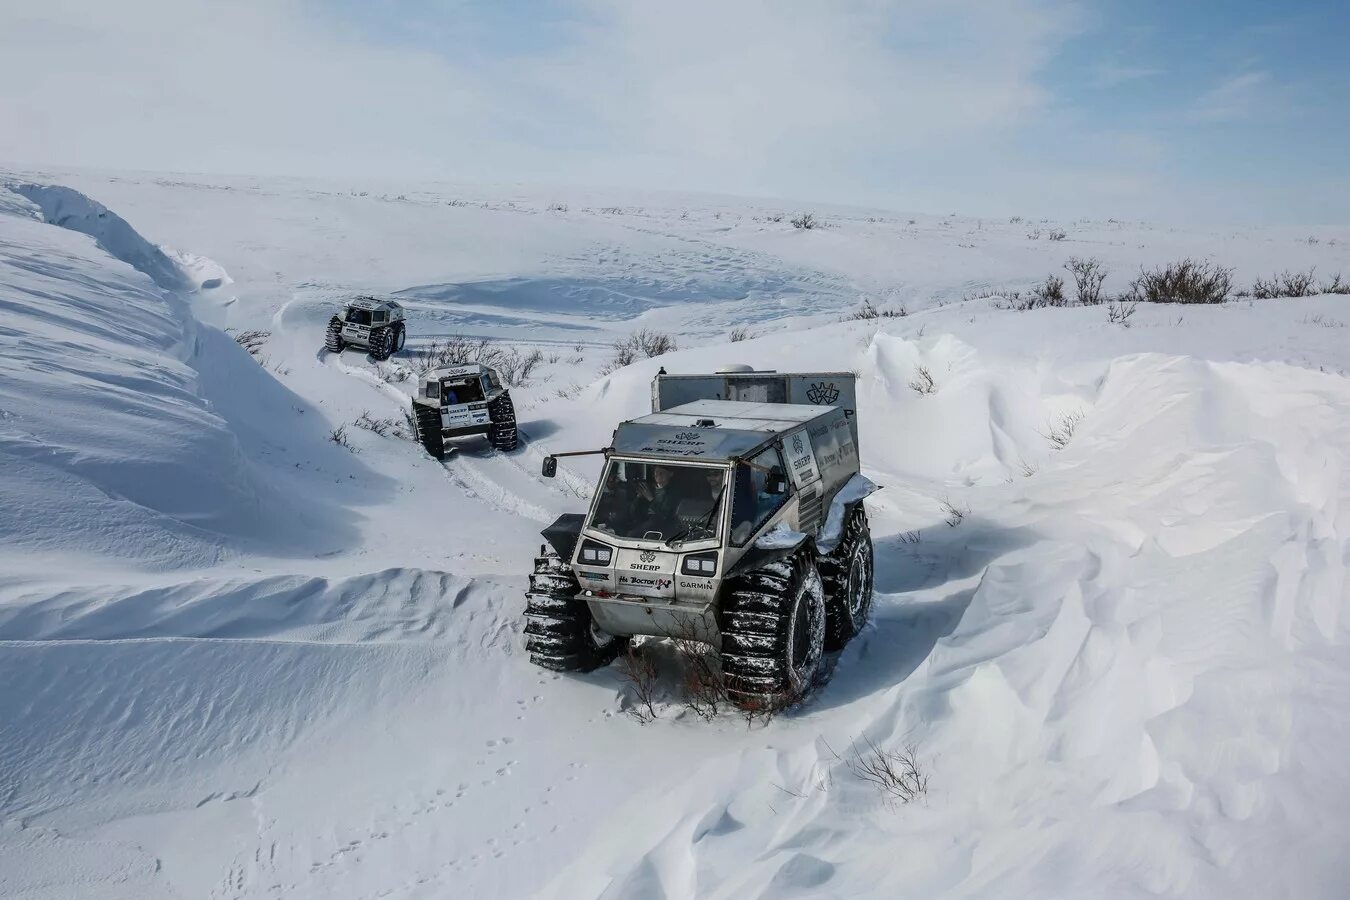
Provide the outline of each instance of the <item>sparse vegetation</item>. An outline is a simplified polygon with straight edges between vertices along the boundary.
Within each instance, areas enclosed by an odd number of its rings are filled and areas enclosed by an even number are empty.
[[[1078,426],[1085,417],[1085,413],[1080,410],[1062,415],[1054,422],[1050,424],[1047,431],[1043,435],[1055,449],[1064,449],[1071,441]]]
[[[1117,324],[1127,328],[1130,327],[1130,319],[1135,313],[1139,302],[1122,297],[1111,300],[1107,307],[1108,320],[1109,324]]]
[[[1043,307],[1062,307],[1067,305],[1067,299],[1064,293],[1064,279],[1054,275],[1049,275],[1043,283],[1033,288],[1031,292],[1032,308]]]
[[[1131,295],[1134,300],[1154,303],[1215,304],[1224,303],[1232,289],[1232,269],[1207,262],[1198,262],[1188,258],[1150,271],[1141,269],[1140,275],[1131,283]]]
[[[233,335],[234,340],[254,358],[258,358],[263,348],[271,336],[271,332],[263,330],[246,330]]]
[[[949,527],[954,528],[962,524],[967,515],[971,512],[968,506],[959,507],[948,498],[944,498],[939,504],[945,516],[944,521]]]
[[[1103,302],[1102,288],[1108,272],[1101,261],[1095,258],[1082,259],[1077,257],[1070,257],[1064,267],[1071,275],[1075,281],[1076,301],[1079,305],[1097,305]]]
[[[752,335],[749,328],[745,326],[738,326],[731,331],[729,335],[730,342],[742,342],[750,339]]]
[[[601,368],[600,374],[606,375],[633,363],[640,358],[651,358],[676,351],[678,347],[674,337],[669,334],[652,329],[644,328],[613,344],[615,354],[611,361]]]
[[[1059,228],[1055,228],[1050,230],[1047,236],[1049,241],[1064,241],[1067,235],[1065,231]]]
[[[1267,279],[1257,278],[1251,290],[1251,295],[1256,299],[1265,299],[1312,296],[1319,292],[1315,276],[1315,270],[1311,269],[1305,272],[1294,272],[1284,271]]]
[[[351,444],[349,439],[346,425],[342,425],[335,428],[330,432],[329,439],[332,442],[353,452],[357,452],[357,449]]]
[[[924,797],[928,792],[929,777],[920,763],[916,747],[910,743],[900,750],[890,750],[879,746],[869,738],[864,738],[861,748],[855,740],[851,746],[847,766],[854,776],[876,787],[889,804],[904,805]]]
[[[793,217],[790,221],[794,228],[802,230],[809,230],[821,227],[822,223],[811,213],[805,212]]]
[[[402,417],[398,418],[390,417],[376,417],[368,410],[362,412],[354,422],[355,426],[371,432],[381,437],[387,437],[391,436],[400,439],[411,440],[415,434],[410,411],[405,411]]]
[[[883,318],[898,318],[908,316],[907,310],[902,306],[895,309],[877,307],[871,299],[867,297],[858,308],[843,317],[842,321],[873,320]]]
[[[619,660],[619,669],[622,679],[631,687],[634,703],[626,710],[628,714],[640,722],[646,723],[654,720],[658,715],[655,704],[659,685],[658,668],[651,654],[651,646],[648,641],[641,644],[631,643],[626,652]]]
[[[900,534],[899,537],[900,542],[906,544],[919,544],[923,538],[920,530],[912,530]]]
[[[1333,277],[1331,281],[1321,286],[1321,292],[1325,294],[1350,295],[1350,282],[1343,281],[1340,273],[1336,273]]]
[[[485,338],[473,338],[461,336],[452,336],[434,340],[412,352],[408,358],[413,371],[422,377],[437,369],[456,365],[479,364],[496,369],[508,386],[517,387],[527,383],[534,371],[544,360],[543,352],[537,349],[524,353],[513,347],[506,347]]]
[[[928,395],[936,393],[937,389],[932,375],[930,371],[927,367],[921,365],[916,367],[915,372],[909,383],[909,387],[917,393],[921,395]]]

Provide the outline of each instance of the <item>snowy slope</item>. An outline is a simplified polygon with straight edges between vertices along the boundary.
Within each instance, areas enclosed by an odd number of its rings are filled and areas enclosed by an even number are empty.
[[[105,202],[131,233],[72,232],[39,191],[0,191],[0,431],[3,555],[0,607],[0,894],[28,897],[505,896],[1343,896],[1350,782],[1339,763],[1350,732],[1346,562],[1350,560],[1350,307],[1345,296],[1140,310],[1126,329],[1095,308],[1010,312],[964,294],[1036,281],[1072,254],[1106,257],[1122,281],[1137,265],[1189,254],[1241,266],[1239,280],[1285,268],[1350,269],[1346,234],[1180,234],[1146,225],[1083,224],[1065,244],[1027,240],[1027,225],[833,211],[834,228],[798,233],[745,201],[660,197],[580,197],[495,187],[388,192],[294,181],[213,181],[77,174],[60,180]],[[537,477],[544,452],[602,446],[617,421],[644,411],[654,370],[699,371],[728,361],[858,372],[864,470],[886,489],[870,500],[878,568],[873,624],[835,660],[831,677],[801,710],[752,727],[732,716],[708,724],[682,711],[670,682],[655,722],[640,725],[616,670],[564,678],[530,667],[520,644],[521,589],[543,523],[581,506],[595,465],[584,458],[552,482]],[[398,293],[410,301],[414,346],[440,333],[503,335],[558,356],[516,394],[525,442],[507,456],[470,441],[442,466],[408,442],[350,427],[360,413],[396,417],[410,384],[384,381],[364,355],[320,353],[321,327],[336,299],[354,289]],[[847,768],[851,745],[915,746],[931,781],[924,801],[897,808]],[[679,327],[683,351],[600,376],[608,341],[639,327]],[[862,295],[911,308],[906,319],[838,322]],[[255,360],[219,329],[269,331]],[[1044,436],[1069,416],[1079,422],[1062,450]],[[742,323],[763,336],[730,346],[725,332]],[[933,374],[935,393],[910,389],[919,366]],[[353,450],[328,440],[347,424]],[[184,281],[155,277],[165,259]]]

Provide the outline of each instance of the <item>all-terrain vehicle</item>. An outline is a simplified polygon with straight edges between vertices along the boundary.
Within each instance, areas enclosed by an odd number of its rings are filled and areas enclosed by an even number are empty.
[[[873,551],[863,499],[876,488],[861,473],[852,417],[840,406],[696,399],[619,425],[605,454],[605,467],[588,514],[566,514],[542,532],[547,542],[536,561],[527,596],[526,646],[534,663],[558,671],[587,671],[610,663],[637,634],[698,640],[719,649],[727,696],[737,705],[754,710],[779,708],[800,699],[816,681],[824,651],[841,649],[865,624],[872,601]],[[556,457],[545,458],[543,475],[556,473]],[[852,374],[834,376],[847,381],[851,397]]]
[[[405,314],[402,306],[395,301],[363,296],[347,301],[340,314],[332,316],[327,327],[325,347],[330,352],[339,353],[349,346],[367,350],[374,359],[382,361],[404,348],[406,340]]]
[[[518,444],[518,434],[513,402],[499,375],[494,369],[478,364],[438,369],[424,376],[412,401],[412,411],[418,440],[434,458],[443,459],[447,452],[446,439],[484,433],[494,448],[503,451],[515,450]]]

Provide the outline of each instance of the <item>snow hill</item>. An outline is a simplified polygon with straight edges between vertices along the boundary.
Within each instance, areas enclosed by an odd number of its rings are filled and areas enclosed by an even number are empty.
[[[1029,223],[814,208],[829,228],[794,230],[777,206],[735,199],[440,185],[402,186],[63,172],[0,172],[0,896],[29,897],[1234,897],[1343,897],[1349,889],[1350,620],[1350,296],[1330,295],[1197,307],[1141,306],[1125,328],[1096,307],[1012,311],[981,295],[1028,288],[1074,256],[1103,259],[1117,291],[1142,267],[1189,256],[1235,266],[1239,286],[1286,268],[1350,273],[1350,228],[1184,231],[1126,222]],[[597,468],[584,458],[551,482],[537,477],[544,453],[603,446],[617,421],[645,412],[654,370],[701,371],[732,361],[768,368],[856,371],[864,471],[885,489],[869,500],[879,567],[873,620],[804,707],[766,723],[690,716],[670,675],[653,721],[643,724],[616,669],[562,678],[530,666],[521,646],[522,590],[541,526],[583,505]],[[398,419],[407,398],[410,353],[378,366],[362,354],[321,352],[322,328],[339,298],[360,290],[396,295],[410,308],[410,352],[446,335],[484,336],[544,357],[528,385],[514,389],[524,442],[510,455],[471,440],[442,465],[410,442],[356,427],[358,417]],[[913,747],[930,781],[922,800],[896,806],[848,767],[852,747]],[[643,327],[674,333],[682,350],[603,374],[614,342]],[[841,322],[866,299],[908,316]]]

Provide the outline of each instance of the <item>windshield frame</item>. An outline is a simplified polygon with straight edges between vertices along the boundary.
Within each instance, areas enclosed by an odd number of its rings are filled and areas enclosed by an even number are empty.
[[[603,543],[617,547],[682,552],[721,548],[726,545],[729,509],[728,496],[732,471],[730,461],[695,461],[665,457],[614,454],[608,456],[590,503],[582,531],[585,535]],[[636,538],[620,536],[594,526],[593,522],[606,484],[613,466],[620,463],[665,466],[674,469],[716,470],[723,474],[722,498],[719,504],[717,518],[712,528],[713,536],[694,540],[680,540],[673,543],[645,537]]]

